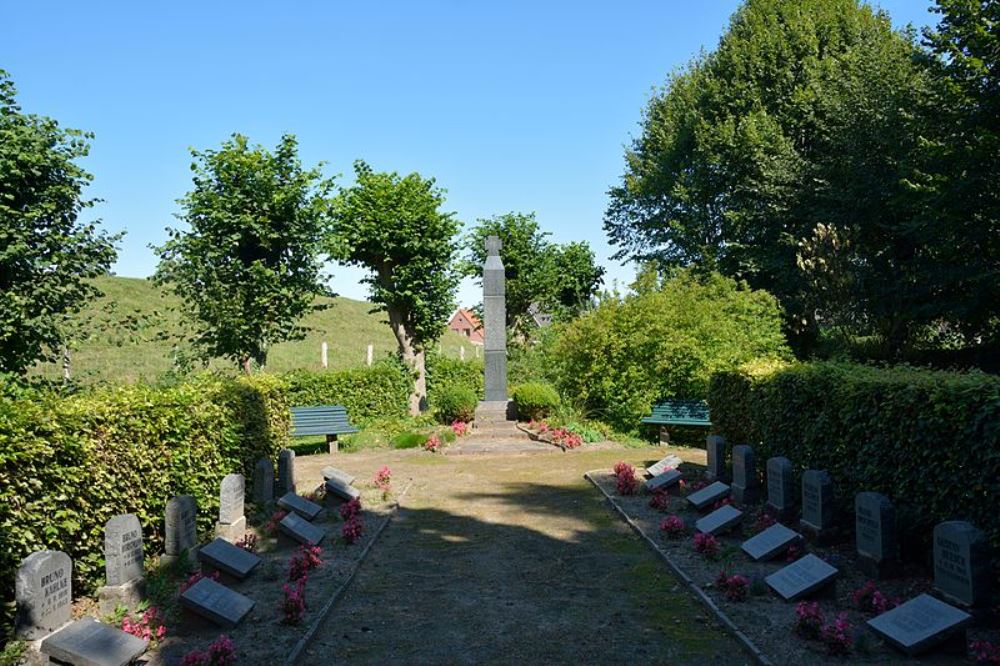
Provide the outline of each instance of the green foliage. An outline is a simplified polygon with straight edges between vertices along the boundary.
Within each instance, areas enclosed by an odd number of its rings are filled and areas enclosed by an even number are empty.
[[[533,214],[510,213],[480,220],[463,241],[466,248],[466,256],[461,267],[465,274],[481,280],[483,264],[486,258],[485,241],[488,236],[497,235],[502,243],[500,254],[505,270],[506,296],[506,324],[509,330],[521,333],[532,330],[534,326],[529,309],[532,304],[537,304],[541,311],[563,318],[570,318],[587,309],[594,294],[603,281],[604,269],[596,264],[595,256],[586,242],[575,242],[562,245],[552,243],[547,239],[550,234],[541,230]]]
[[[81,223],[78,216],[96,202],[82,198],[82,191],[92,177],[75,162],[88,154],[90,134],[62,128],[51,118],[22,113],[15,99],[16,90],[6,71],[0,69],[0,372],[22,373],[37,361],[53,359],[67,341],[66,318],[100,293],[88,279],[106,273],[116,257],[114,244],[121,236],[100,232],[95,223]]]
[[[524,420],[539,420],[548,417],[560,404],[560,396],[554,387],[549,384],[538,382],[530,382],[515,386],[511,391],[511,395],[517,406],[518,417]]]
[[[402,360],[415,371],[409,411],[415,416],[427,402],[424,357],[426,347],[441,336],[453,307],[454,291],[459,280],[453,263],[459,224],[453,214],[439,211],[444,202],[444,191],[435,187],[434,179],[426,179],[415,173],[402,177],[395,173],[377,173],[361,160],[355,163],[356,184],[342,191],[335,202],[334,225],[326,243],[331,256],[349,265],[360,266],[369,272],[363,281],[369,286],[371,298],[378,308],[387,313],[390,327],[397,339]]]
[[[635,431],[654,403],[667,398],[705,398],[710,376],[720,370],[734,368],[759,356],[780,356],[788,353],[782,333],[779,306],[773,297],[716,274],[700,278],[689,272],[680,272],[655,290],[618,299],[608,297],[594,311],[560,328],[558,336],[546,352],[560,395],[588,414],[626,432]]]
[[[470,389],[458,384],[452,384],[437,392],[434,409],[441,423],[451,423],[457,420],[465,422],[469,422],[473,420],[479,397]]]
[[[428,433],[410,432],[404,432],[397,435],[393,438],[391,443],[393,448],[398,449],[407,449],[418,448],[424,445],[429,438]]]
[[[332,180],[323,180],[319,167],[303,171],[294,136],[284,135],[273,153],[261,146],[250,146],[246,137],[235,133],[219,150],[193,151],[194,189],[179,201],[185,212],[179,216],[191,230],[168,229],[170,239],[156,250],[161,260],[155,277],[159,284],[166,285],[184,301],[184,312],[194,331],[193,344],[205,356],[231,359],[249,373],[252,362],[264,367],[271,344],[304,337],[299,318],[316,307],[315,296],[326,293],[320,277],[320,252],[327,221]]]
[[[343,405],[346,409],[351,423],[358,427],[364,427],[375,420],[388,417],[399,417],[405,414],[412,381],[409,372],[396,359],[386,359],[369,366],[362,366],[334,372],[294,371],[282,376],[288,385],[287,400],[292,406]]]
[[[2,652],[0,652],[0,666],[19,666],[22,662],[22,658],[27,649],[27,643],[22,640],[14,640],[6,644]]]
[[[815,363],[811,364],[757,363],[713,375],[708,398],[714,427],[731,442],[753,444],[758,461],[774,456],[787,456],[798,469],[826,469],[835,481],[845,517],[850,523],[851,499],[859,491],[880,491],[895,501],[898,524],[911,556],[923,560],[934,525],[942,520],[968,519],[988,532],[996,554],[1000,552],[1000,520],[995,509],[995,498],[1000,489],[1000,378],[984,374],[919,370],[907,367],[880,368],[844,363]]]
[[[428,353],[427,358],[427,374],[429,405],[432,409],[437,406],[440,395],[444,391],[457,386],[469,390],[479,399],[483,399],[485,392],[484,362],[479,359],[464,360],[442,356],[436,353]]]
[[[162,552],[164,509],[171,496],[191,493],[199,504],[198,527],[203,537],[211,533],[218,508],[220,482],[227,473],[240,472],[250,477],[256,459],[275,456],[287,440],[289,417],[283,382],[275,377],[257,376],[228,380],[205,375],[172,388],[156,389],[146,386],[105,388],[64,397],[41,390],[23,393],[17,398],[0,397],[0,591],[5,611],[0,626],[8,626],[15,570],[23,558],[35,550],[54,549],[66,552],[74,561],[74,590],[91,592],[103,577],[103,528],[106,521],[118,513],[135,513],[143,527],[146,553]]]

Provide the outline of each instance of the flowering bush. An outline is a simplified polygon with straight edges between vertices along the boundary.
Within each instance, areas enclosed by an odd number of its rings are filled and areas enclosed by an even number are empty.
[[[786,562],[790,563],[794,562],[802,556],[803,552],[802,547],[798,544],[793,543],[788,546],[785,556]]]
[[[756,534],[762,532],[776,524],[776,519],[762,510],[757,513],[755,520],[750,528],[750,534]]]
[[[799,635],[807,639],[814,640],[820,638],[824,620],[823,615],[817,602],[799,602],[795,608],[796,620],[794,627],[794,631]]]
[[[995,665],[1000,664],[1000,646],[995,645],[987,641],[980,640],[970,642],[969,648],[972,653],[976,664],[989,665]]]
[[[348,544],[352,544],[359,540],[363,533],[364,526],[363,521],[360,515],[355,515],[343,523],[341,529],[341,535],[344,541]]]
[[[311,546],[303,544],[290,560],[288,581],[294,582],[306,577],[309,571],[322,565],[321,550],[320,546]]]
[[[278,528],[278,524],[286,517],[288,512],[283,509],[278,509],[272,514],[267,523],[263,526],[262,530],[267,534],[272,534],[276,532]]]
[[[619,495],[633,495],[637,490],[638,482],[635,476],[635,468],[631,465],[623,461],[620,461],[614,465],[614,473],[616,477],[616,490]]]
[[[361,505],[360,498],[354,498],[349,501],[340,505],[338,510],[342,519],[346,521],[360,514],[362,509]]]
[[[683,535],[687,529],[683,519],[679,516],[675,515],[670,515],[663,519],[660,524],[660,530],[669,538],[677,538]]]
[[[234,643],[227,635],[222,634],[205,650],[195,649],[185,655],[180,666],[229,666],[236,663],[236,651]]]
[[[388,466],[384,466],[378,470],[375,475],[373,481],[376,487],[381,490],[384,496],[388,495],[391,489],[391,471]]]
[[[733,503],[731,496],[727,496],[714,503],[711,510],[716,510],[723,507],[723,506],[730,505]]]
[[[459,420],[452,421],[451,428],[456,437],[461,437],[467,434],[468,430],[468,425],[466,422]]]
[[[219,580],[219,571],[213,571],[209,574],[203,574],[200,570],[191,574],[186,581],[185,581],[179,586],[178,595],[182,594],[191,587],[204,578],[208,578],[217,581]]]
[[[431,435],[424,444],[424,449],[430,452],[435,452],[439,451],[442,445],[441,439],[436,435]]]
[[[899,604],[899,600],[891,601],[878,589],[874,581],[869,580],[860,588],[854,590],[851,597],[853,605],[859,610],[865,613],[879,615],[895,607]]]
[[[833,622],[823,627],[820,633],[820,637],[830,654],[840,656],[849,654],[853,643],[852,634],[853,627],[849,621],[847,612],[841,612]]]
[[[667,492],[659,490],[654,492],[649,502],[649,506],[657,511],[664,512],[670,508],[670,498]]]
[[[307,576],[303,576],[297,580],[295,587],[293,587],[287,583],[283,585],[284,598],[281,603],[282,620],[282,624],[296,625],[300,623],[304,614],[306,609],[305,596],[305,587],[307,580]]]
[[[719,544],[716,538],[712,535],[704,533],[696,533],[694,537],[694,550],[708,559],[716,559],[719,554]]]
[[[235,543],[236,546],[245,550],[251,553],[256,553],[258,548],[258,539],[256,535],[250,532],[248,532]]]
[[[728,600],[735,601],[745,601],[749,595],[750,583],[749,579],[738,574],[729,577],[723,569],[720,573],[715,582],[716,587],[722,591]]]
[[[165,619],[163,615],[156,606],[151,606],[140,616],[138,620],[133,620],[126,615],[122,620],[121,629],[125,632],[142,639],[149,641],[154,644],[162,639],[166,635],[167,629],[164,623]]]
[[[708,482],[702,479],[692,482],[689,487],[682,480],[682,487],[687,486],[687,490],[690,494],[701,490],[708,486]]]

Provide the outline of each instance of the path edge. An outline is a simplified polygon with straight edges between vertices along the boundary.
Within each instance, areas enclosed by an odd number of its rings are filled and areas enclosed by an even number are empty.
[[[413,484],[414,480],[410,479],[409,483],[397,497],[389,513],[378,528],[372,539],[368,542],[347,578],[337,589],[320,610],[318,614],[306,631],[289,653],[284,662],[284,666],[293,666],[303,654],[306,647],[311,643],[319,629],[329,615],[334,606],[344,594],[353,581],[358,571],[384,530],[392,521],[399,511],[401,502]]]
[[[763,652],[721,609],[669,556],[652,538],[648,536],[636,522],[632,520],[613,498],[595,479],[592,474],[596,472],[604,473],[608,470],[590,470],[584,473],[584,478],[600,491],[606,500],[629,526],[637,534],[667,563],[670,568],[717,618],[731,635],[737,640],[760,666],[773,666],[773,664]]]

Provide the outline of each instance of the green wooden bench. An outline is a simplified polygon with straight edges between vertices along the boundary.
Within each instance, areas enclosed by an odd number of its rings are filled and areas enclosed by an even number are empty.
[[[350,424],[345,406],[336,405],[325,405],[323,406],[300,406],[291,408],[291,437],[298,437],[320,435],[324,435],[328,444],[330,453],[335,453],[338,449],[337,435],[356,433],[360,431]]]
[[[671,399],[654,405],[651,415],[642,419],[641,423],[659,426],[659,440],[661,445],[669,444],[669,436],[668,425],[711,427],[707,402],[700,400],[693,400]]]

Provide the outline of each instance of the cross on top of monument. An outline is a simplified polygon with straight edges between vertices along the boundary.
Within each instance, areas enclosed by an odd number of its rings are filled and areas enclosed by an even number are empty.
[[[485,243],[487,254],[489,256],[499,255],[499,252],[502,246],[501,241],[498,236],[488,236]]]

